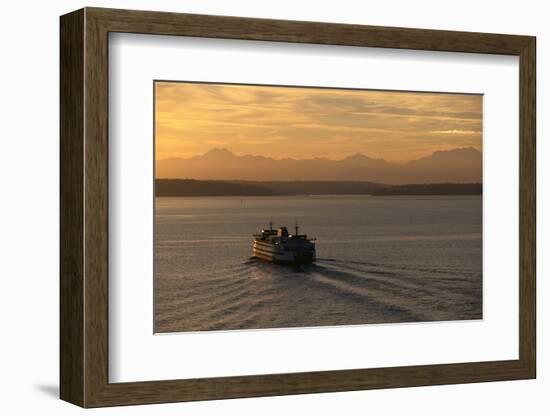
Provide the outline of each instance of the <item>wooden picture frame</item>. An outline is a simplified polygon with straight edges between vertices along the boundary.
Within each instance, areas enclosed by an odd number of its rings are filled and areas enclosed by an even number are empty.
[[[60,332],[60,395],[62,399],[83,407],[91,407],[344,391],[536,378],[535,233],[535,105],[536,42],[534,37],[522,36],[292,21],[92,8],[86,8],[62,16],[60,22],[61,37],[60,52],[61,77],[60,106],[61,154]],[[519,56],[520,84],[520,180],[519,359],[515,360],[298,373],[123,383],[110,383],[108,377],[108,54],[108,34],[114,32],[338,45],[509,55]]]

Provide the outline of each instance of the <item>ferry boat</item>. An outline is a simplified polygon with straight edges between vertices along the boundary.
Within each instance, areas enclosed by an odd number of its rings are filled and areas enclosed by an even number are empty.
[[[253,251],[253,257],[259,259],[277,264],[298,265],[304,265],[313,263],[316,259],[315,238],[308,238],[306,234],[300,234],[298,225],[296,222],[294,234],[289,234],[287,227],[282,226],[275,230],[271,221],[268,229],[263,229],[260,234],[254,234]]]

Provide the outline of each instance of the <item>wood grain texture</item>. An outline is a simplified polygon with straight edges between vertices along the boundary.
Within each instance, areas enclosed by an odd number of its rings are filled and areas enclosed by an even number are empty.
[[[89,407],[325,392],[534,378],[536,373],[535,294],[535,43],[534,37],[351,25],[121,10],[88,8],[61,17],[61,28],[61,398],[84,407]],[[117,32],[357,46],[516,55],[520,57],[520,320],[519,360],[283,374],[129,383],[108,383],[108,36],[108,32]]]
[[[371,26],[348,24],[331,24],[325,23],[204,15],[92,8],[86,8],[87,13],[102,24],[105,29],[112,32],[137,33],[215,38],[237,39],[320,44],[407,49],[518,55],[529,42],[530,37],[480,33]]]
[[[83,222],[84,213],[83,208],[84,185],[83,181],[84,163],[83,151],[84,125],[83,107],[84,103],[84,11],[78,11],[61,19],[60,26],[60,169],[60,398],[84,406],[83,380],[85,372],[83,356],[84,346],[84,320],[83,307],[84,301],[83,278],[84,233]]]
[[[85,332],[86,336],[85,351],[86,372],[85,377],[85,407],[96,401],[108,379],[108,197],[108,33],[100,28],[100,21],[93,18],[86,11],[85,56],[86,66],[84,70],[85,84],[85,113],[84,145],[85,173],[84,177],[85,189],[84,203],[85,217],[84,226],[86,238],[85,243],[84,271],[85,275]]]
[[[520,53],[520,103],[519,107],[520,121],[520,208],[520,222],[519,226],[520,244],[519,274],[520,278],[520,359],[530,371],[532,377],[536,378],[536,217],[536,41],[534,37]]]

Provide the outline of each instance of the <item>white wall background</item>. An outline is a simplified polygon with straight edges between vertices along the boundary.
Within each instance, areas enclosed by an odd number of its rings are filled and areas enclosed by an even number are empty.
[[[542,164],[550,162],[550,146],[544,140],[543,119],[545,115],[544,102],[550,101],[546,62],[550,54],[550,27],[545,2],[533,0],[513,1],[481,1],[464,0],[451,2],[392,0],[371,3],[350,0],[314,1],[279,0],[267,3],[250,0],[217,1],[213,0],[160,0],[82,1],[54,0],[46,2],[20,0],[3,4],[0,20],[1,41],[0,86],[0,187],[3,196],[0,206],[0,310],[2,337],[0,344],[0,409],[2,414],[44,414],[67,415],[81,413],[81,409],[58,400],[58,139],[59,36],[58,16],[84,6],[94,6],[287,19],[536,35],[538,39],[538,256],[539,376],[537,380],[330,394],[324,394],[90,410],[87,414],[151,414],[205,415],[354,414],[467,415],[488,414],[511,415],[520,414],[547,415],[550,403],[546,396],[550,386],[550,362],[544,355],[549,333],[543,331],[547,309],[544,304],[550,297],[544,279],[548,266],[544,258],[544,246],[550,236],[550,227],[541,214],[550,208],[548,192],[542,192],[550,171]]]

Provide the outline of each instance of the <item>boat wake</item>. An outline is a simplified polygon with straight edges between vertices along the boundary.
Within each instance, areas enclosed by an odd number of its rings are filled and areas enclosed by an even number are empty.
[[[481,287],[475,284],[480,280],[467,275],[461,279],[454,276],[460,272],[454,271],[449,273],[431,268],[389,266],[385,264],[320,258],[316,263],[295,269],[270,264],[254,259],[249,260],[244,264],[249,267],[249,272],[255,280],[267,279],[273,285],[281,285],[277,294],[290,296],[308,285],[311,292],[318,290],[323,291],[325,301],[337,302],[339,298],[351,303],[355,309],[363,308],[371,312],[364,323],[395,321],[400,322],[456,319],[457,315],[465,319],[475,319],[481,316]],[[472,299],[479,298],[479,304],[472,303]]]
[[[163,288],[163,293],[174,295],[165,297],[159,314],[166,321],[160,322],[163,328],[169,328],[169,322],[179,322],[177,330],[181,331],[181,322],[186,322],[186,330],[217,330],[346,325],[472,319],[481,319],[481,279],[467,274],[459,277],[456,272],[448,273],[444,271],[410,266],[399,267],[364,261],[342,261],[330,258],[320,258],[315,263],[297,268],[282,266],[251,258],[235,264],[213,277],[210,271],[198,280],[188,281],[179,277],[162,282],[174,286]]]

